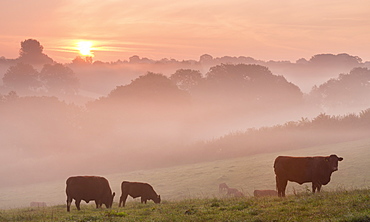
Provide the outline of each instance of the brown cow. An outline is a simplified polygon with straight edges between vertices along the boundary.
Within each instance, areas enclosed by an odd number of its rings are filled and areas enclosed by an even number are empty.
[[[245,195],[237,189],[235,188],[227,188],[227,195],[237,197],[242,197]]]
[[[276,185],[278,192],[279,197],[285,197],[285,191],[288,181],[296,182],[300,184],[312,182],[312,192],[315,193],[316,188],[319,193],[321,188],[321,186],[329,183],[331,175],[333,172],[338,170],[338,161],[342,161],[344,159],[335,155],[329,156],[305,157],[296,157],[280,156],[275,159],[274,165],[274,169],[276,176]]]
[[[111,208],[115,194],[113,191],[113,195],[108,181],[108,180],[103,177],[93,176],[77,176],[73,177],[69,177],[66,182],[67,206],[67,210],[69,213],[71,203],[73,199],[75,199],[75,203],[78,210],[80,210],[80,203],[82,199],[87,203],[92,200],[94,200],[96,204],[96,208],[101,207],[103,203],[107,208]]]
[[[229,188],[227,184],[226,183],[223,183],[219,184],[219,192],[221,192],[225,190],[227,191],[228,187]]]
[[[259,197],[274,196],[278,196],[278,192],[275,190],[254,190],[254,197]]]
[[[123,206],[124,207],[128,195],[129,195],[133,198],[141,197],[141,203],[147,203],[147,200],[152,200],[156,203],[160,203],[161,201],[160,195],[157,195],[153,188],[150,184],[146,183],[134,182],[123,181],[121,184],[121,188],[122,194],[120,198],[119,205],[119,207]]]

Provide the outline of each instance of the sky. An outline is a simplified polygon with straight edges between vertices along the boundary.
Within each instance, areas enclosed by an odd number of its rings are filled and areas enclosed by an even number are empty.
[[[69,62],[79,55],[77,45],[79,41],[91,41],[94,60],[109,61],[125,60],[134,55],[152,59],[171,58],[179,60],[197,59],[204,54],[209,54],[215,57],[230,56],[250,56],[256,59],[267,60],[286,60],[295,61],[301,58],[310,59],[313,55],[323,53],[347,53],[361,58],[365,61],[370,61],[370,17],[368,13],[370,1],[366,0],[253,0],[189,0],[185,1],[161,0],[139,0],[133,1],[115,0],[0,0],[0,57],[15,58],[19,56],[20,42],[30,38],[38,40],[44,48],[45,53],[58,62]]]

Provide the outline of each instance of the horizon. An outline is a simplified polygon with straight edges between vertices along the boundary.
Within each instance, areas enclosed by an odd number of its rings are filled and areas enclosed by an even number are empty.
[[[130,56],[137,55],[155,60],[166,58],[180,60],[195,60],[205,53],[214,57],[231,56],[246,56],[265,61],[295,61],[302,58],[308,59],[313,55],[325,53],[335,54],[346,53],[360,57],[365,61],[370,61],[368,40],[370,36],[370,19],[366,13],[370,2],[344,0],[340,1],[303,1],[297,2],[265,0],[261,2],[247,2],[239,0],[228,1],[172,2],[166,0],[156,3],[144,0],[129,4],[125,1],[117,1],[111,0],[102,2],[94,1],[55,1],[37,0],[37,4],[26,1],[11,2],[7,1],[1,2],[0,6],[8,9],[0,17],[0,27],[4,27],[0,38],[1,56],[8,58],[17,58],[20,42],[31,38],[40,41],[44,47],[44,52],[56,61],[62,63],[68,62],[81,55],[75,45],[81,41],[89,41],[93,43],[91,51],[95,61],[108,61],[127,60]]]

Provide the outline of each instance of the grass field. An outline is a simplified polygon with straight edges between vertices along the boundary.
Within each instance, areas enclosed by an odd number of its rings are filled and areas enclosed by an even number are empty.
[[[344,157],[344,161],[340,162],[338,171],[333,173],[331,182],[326,186],[323,187],[323,191],[366,189],[370,188],[370,139],[295,150],[276,153],[269,153],[218,161],[185,165],[172,167],[149,170],[137,171],[127,173],[107,175],[101,175],[108,179],[112,188],[116,193],[115,202],[116,206],[120,195],[120,184],[123,180],[147,182],[151,184],[164,201],[178,201],[192,199],[223,198],[224,194],[218,192],[218,184],[223,182],[227,183],[230,187],[236,188],[242,191],[246,197],[253,196],[253,189],[275,189],[275,180],[272,164],[277,155],[307,156],[322,155],[329,155],[334,153],[340,156]],[[65,182],[66,178],[62,178],[58,181],[17,187],[4,188],[0,189],[0,209],[11,209],[23,207],[28,207],[31,201],[41,201],[46,202],[48,206],[59,205],[65,205]],[[295,192],[306,193],[307,189],[311,189],[310,184],[300,185],[293,183],[289,183],[287,189],[288,194]],[[140,200],[133,200],[129,196],[128,200],[135,203]],[[88,206],[82,205],[82,209]]]
[[[128,203],[125,208],[118,208],[115,206],[111,209],[95,209],[92,205],[84,206],[79,212],[75,208],[67,213],[64,205],[55,206],[43,208],[26,208],[7,210],[0,210],[0,221],[35,221],[73,221],[77,222],[100,221],[191,221],[307,221],[346,221],[353,222],[370,221],[370,189],[362,190],[324,192],[313,195],[309,192],[301,193],[296,196],[293,195],[286,198],[279,198],[275,197],[261,198],[248,197],[240,198],[219,198],[187,199],[179,201],[165,201],[160,204],[156,204],[152,203],[144,204],[133,202]]]

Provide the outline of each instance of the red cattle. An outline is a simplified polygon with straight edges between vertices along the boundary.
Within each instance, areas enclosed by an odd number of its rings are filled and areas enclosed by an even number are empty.
[[[103,203],[107,208],[111,208],[115,194],[113,191],[113,195],[108,181],[108,180],[103,177],[91,176],[77,176],[73,177],[69,177],[66,182],[67,206],[67,210],[69,213],[71,203],[74,198],[77,209],[80,210],[80,203],[83,199],[87,204],[90,201],[94,200],[96,204],[96,208],[101,207]]]
[[[161,201],[160,195],[157,195],[152,186],[148,183],[134,182],[123,181],[121,184],[121,188],[122,194],[120,198],[119,205],[119,207],[123,206],[124,208],[126,200],[128,196],[129,195],[134,198],[141,197],[141,203],[147,203],[147,200],[152,200],[156,203],[160,203]]]
[[[285,197],[285,191],[288,181],[296,182],[300,184],[312,182],[312,192],[315,193],[316,188],[319,193],[322,185],[327,185],[330,181],[331,175],[333,172],[338,170],[338,161],[342,161],[344,159],[335,155],[329,156],[305,157],[298,157],[280,156],[275,159],[274,165],[274,169],[276,176],[276,185],[278,192],[279,197]]]
[[[223,183],[219,184],[219,192],[221,192],[225,190],[227,191],[228,187],[229,188],[227,184],[226,183]]]
[[[237,197],[242,197],[245,195],[237,189],[235,188],[227,188],[227,195]]]
[[[254,190],[254,197],[258,197],[273,196],[278,196],[278,192],[275,190]]]

